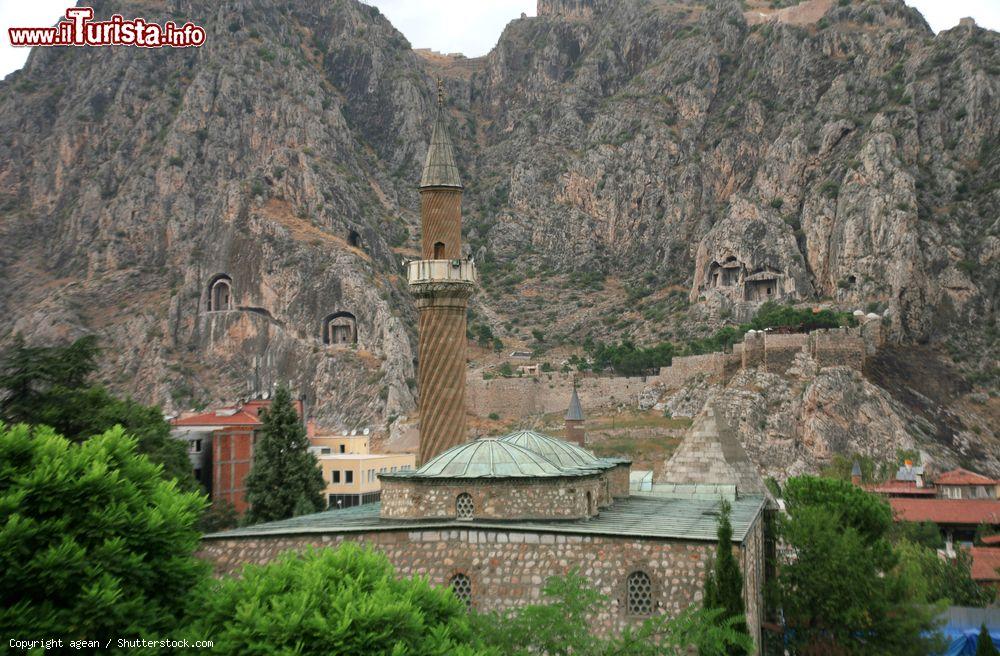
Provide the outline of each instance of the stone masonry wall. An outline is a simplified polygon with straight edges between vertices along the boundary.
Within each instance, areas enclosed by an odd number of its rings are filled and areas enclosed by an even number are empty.
[[[809,343],[810,335],[802,333],[796,334],[770,334],[764,333],[764,365],[767,372],[782,375],[793,365],[795,355],[799,352]]]
[[[732,357],[731,354],[717,352],[708,354],[689,356],[674,357],[669,367],[660,367],[659,376],[659,382],[665,387],[669,389],[680,387],[688,380],[698,375],[703,374],[720,379],[724,377],[726,360]]]
[[[473,517],[477,519],[582,519],[596,514],[600,505],[606,505],[607,486],[604,475],[595,475],[570,479],[533,479],[526,481],[473,480],[450,483],[440,480],[428,481],[382,478],[381,513],[383,517],[397,519],[440,518],[456,518],[456,498],[465,492],[472,497],[474,506]]]
[[[742,572],[744,573],[744,596],[747,624],[757,645],[761,644],[762,635],[760,629],[764,611],[765,546],[764,525],[763,516],[759,516],[747,535],[738,555]]]
[[[334,534],[204,541],[200,555],[213,563],[217,573],[231,573],[244,563],[264,564],[288,549],[301,550],[308,546],[335,546],[345,540],[353,540],[385,553],[401,576],[427,576],[432,584],[444,586],[459,572],[468,576],[472,584],[472,605],[481,612],[504,609],[540,602],[542,586],[550,576],[566,574],[574,566],[600,591],[611,598],[610,604],[594,621],[602,631],[619,630],[637,621],[624,612],[626,578],[632,571],[642,570],[652,578],[654,604],[659,611],[675,614],[702,598],[704,572],[714,550],[713,543],[706,543],[509,531],[470,530],[438,530],[388,531],[360,534]]]
[[[866,355],[866,347],[865,340],[855,332],[847,329],[831,329],[829,330],[816,331],[810,335],[810,345],[811,355],[819,367],[840,366],[847,366],[860,371],[863,367]]]
[[[501,418],[520,417],[557,412],[563,412],[567,409],[574,382],[574,374],[544,373],[537,377],[499,378],[484,380],[477,375],[467,377],[466,406],[468,411],[483,417],[496,412]],[[619,404],[635,405],[640,394],[653,379],[642,377],[610,377],[585,376],[575,378],[579,397],[584,408],[593,408]]]

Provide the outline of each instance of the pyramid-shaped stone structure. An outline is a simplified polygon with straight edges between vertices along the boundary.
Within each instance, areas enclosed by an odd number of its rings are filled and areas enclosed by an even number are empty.
[[[748,457],[735,432],[718,409],[710,402],[696,418],[689,432],[665,466],[660,480],[665,483],[702,485],[711,484],[721,484],[736,485],[738,495],[767,495],[766,487],[756,467]]]

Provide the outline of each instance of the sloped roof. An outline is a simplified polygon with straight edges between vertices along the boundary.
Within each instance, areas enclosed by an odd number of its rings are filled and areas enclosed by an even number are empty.
[[[997,571],[1000,566],[1000,548],[988,547],[972,547],[970,550],[972,558],[971,576],[973,580],[980,581],[1000,581],[1000,575]]]
[[[1000,501],[989,500],[930,499],[894,497],[888,500],[898,520],[919,522],[924,521],[932,521],[939,524],[977,525],[982,523],[1000,525]]]
[[[721,412],[709,402],[697,417],[688,433],[664,468],[658,482],[684,484],[735,484],[739,494],[752,494],[767,495],[766,487],[756,467],[749,459],[735,432],[726,422]]]
[[[616,463],[601,459],[590,452],[570,442],[529,430],[517,430],[498,439],[502,442],[513,444],[543,456],[548,460],[564,468],[603,469],[611,469]]]
[[[941,474],[935,479],[935,485],[995,485],[999,481],[962,468],[957,468]]]
[[[465,479],[496,478],[541,478],[586,475],[596,472],[562,467],[539,454],[512,443],[493,438],[487,438],[465,443],[447,450],[432,459],[416,470],[383,474],[383,478]]]
[[[419,187],[444,187],[463,188],[455,158],[454,149],[448,133],[448,129],[443,109],[439,108],[435,120]]]
[[[258,426],[262,425],[261,420],[254,416],[242,410],[238,410],[230,414],[220,414],[216,412],[203,413],[179,419],[171,420],[170,424],[177,427],[194,426],[217,426],[221,427],[230,426]]]
[[[380,502],[341,510],[334,510],[236,529],[204,536],[204,540],[312,534],[364,533],[378,531],[412,531],[420,529],[466,531],[491,529],[509,531],[513,533],[537,533],[639,537],[717,542],[719,499],[663,498],[631,496],[601,510],[599,516],[577,520],[461,520],[446,518],[408,520],[380,518]],[[732,503],[731,518],[734,542],[741,543],[760,516],[766,501],[763,496],[740,497]]]
[[[578,421],[584,420],[584,416],[577,392],[575,386],[572,391],[569,407],[565,416],[565,420]]]
[[[895,480],[872,485],[864,486],[867,491],[888,496],[895,495],[916,495],[933,497],[936,493],[933,486],[916,487],[916,481],[901,481]]]

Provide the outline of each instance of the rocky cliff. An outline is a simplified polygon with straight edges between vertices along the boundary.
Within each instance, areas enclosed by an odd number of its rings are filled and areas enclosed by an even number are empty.
[[[95,2],[96,14],[194,21],[208,30],[206,46],[190,50],[109,48],[35,50],[25,67],[0,85],[0,335],[18,331],[41,343],[98,331],[108,351],[103,374],[114,387],[174,410],[239,398],[290,380],[320,420],[332,427],[383,422],[414,411],[414,310],[399,269],[418,238],[416,182],[427,143],[436,76],[444,78],[464,183],[467,241],[484,277],[474,312],[506,341],[539,326],[551,341],[580,343],[585,337],[688,340],[768,296],[883,313],[889,340],[904,350],[919,342],[985,393],[983,416],[995,418],[997,265],[1000,249],[996,209],[1000,194],[1000,35],[966,24],[936,36],[902,0],[777,2],[634,0],[541,0],[538,17],[512,21],[489,56],[471,61],[416,52],[377,10],[352,0]],[[356,323],[357,344],[329,344],[324,319],[347,312]],[[210,306],[210,286],[223,274],[232,284],[225,309]]]

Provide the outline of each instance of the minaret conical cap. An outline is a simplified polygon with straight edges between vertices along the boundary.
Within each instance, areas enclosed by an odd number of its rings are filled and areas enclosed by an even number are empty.
[[[463,188],[455,158],[453,145],[448,134],[448,129],[443,108],[443,88],[439,80],[438,89],[438,107],[420,183],[420,188],[433,187],[444,187]]]

